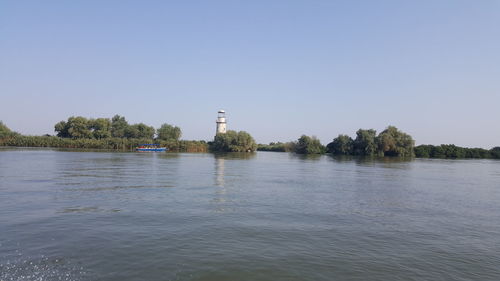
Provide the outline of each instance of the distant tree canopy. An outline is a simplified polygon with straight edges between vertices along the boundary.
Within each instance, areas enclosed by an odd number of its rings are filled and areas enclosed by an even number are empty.
[[[375,155],[377,151],[376,136],[376,131],[372,129],[367,130],[359,129],[356,133],[356,138],[353,142],[353,155],[371,156]]]
[[[118,116],[120,115],[116,115],[112,117],[111,124],[111,133],[112,137],[123,138],[126,136],[126,129],[127,129],[129,125],[125,118],[126,117]]]
[[[58,122],[54,127],[58,137],[64,138],[81,139],[103,139],[112,138],[145,139],[153,139],[155,135],[156,131],[154,127],[141,123],[130,125],[125,118],[116,114],[112,119],[106,118],[89,119],[80,116],[74,117],[70,117],[65,121]],[[174,140],[178,141],[181,134],[181,131],[179,127],[174,127],[175,138],[160,139],[163,140]],[[164,129],[162,125],[162,128],[158,129],[163,135]]]
[[[256,151],[257,147],[256,143],[252,136],[248,133],[244,131],[237,132],[232,130],[230,130],[225,133],[220,133],[215,136],[214,141],[210,143],[210,150],[214,151],[227,152],[252,152]]]
[[[393,156],[410,157],[414,155],[414,141],[409,135],[400,131],[395,127],[390,126],[377,136],[376,131],[372,129],[359,129],[356,133],[356,137],[354,140],[347,135],[341,134],[337,137],[325,147],[320,142],[316,137],[310,137],[303,134],[296,142],[277,145],[273,142],[269,145],[260,145],[258,150],[277,151],[292,151],[299,154],[322,154],[326,152],[337,155],[382,156]]]
[[[91,123],[88,119],[84,117],[79,116],[77,117],[69,117],[67,121],[61,121],[55,125],[55,131],[57,132],[57,136],[65,138],[75,138],[73,139],[82,138],[92,138]]]
[[[294,152],[298,154],[321,154],[325,153],[326,149],[315,136],[311,137],[304,135],[302,135],[297,141],[294,148]]]
[[[330,153],[338,155],[352,155],[353,153],[353,146],[354,142],[352,138],[346,135],[341,134],[330,143],[327,146],[327,152]]]
[[[485,158],[491,158],[500,159],[500,147],[495,147],[490,150],[488,150],[481,148],[465,148],[461,147],[451,144],[443,144],[438,146],[430,145],[420,145],[415,147],[415,156],[421,158],[476,158],[480,159]]]
[[[258,144],[257,149],[259,151],[265,151],[284,152],[293,152],[295,145],[293,142],[281,143],[283,142],[271,142],[268,144]]]
[[[490,150],[491,156],[493,158],[500,159],[500,147],[495,147]]]
[[[98,118],[96,119],[90,120],[90,127],[93,132],[92,133],[93,137],[97,139],[103,139],[111,137],[111,121],[107,118]]]
[[[173,140],[179,140],[182,134],[181,130],[179,127],[164,123],[161,126],[157,131],[157,133],[158,139],[170,141]]]
[[[398,130],[395,126],[390,126],[380,133],[376,139],[378,155],[381,156],[389,156],[410,157],[414,157],[414,141],[411,136]]]
[[[208,144],[203,141],[191,141],[179,140],[182,134],[180,128],[166,123],[156,130],[152,127],[142,123],[129,125],[124,116],[115,115],[111,119],[107,118],[88,119],[80,116],[73,116],[64,121],[57,122],[54,127],[58,137],[48,135],[42,136],[24,136],[11,130],[0,120],[0,146],[16,146],[82,148],[131,149],[142,143],[153,140],[156,131],[157,137],[156,141],[174,151],[206,152],[208,148],[213,151],[242,152],[260,150],[294,152],[300,154],[321,154],[326,152],[339,155],[382,156],[392,156],[428,158],[489,158],[500,159],[500,147],[495,147],[489,150],[481,148],[464,148],[452,144],[432,145],[421,145],[414,147],[414,141],[411,136],[392,126],[388,127],[377,136],[375,130],[358,129],[355,140],[346,135],[340,135],[325,147],[320,142],[317,138],[303,135],[296,141],[287,143],[273,142],[268,145],[261,144],[257,146],[252,136],[246,132],[229,131],[225,134],[217,134],[213,142]]]
[[[125,130],[125,137],[128,138],[146,138],[150,139],[154,138],[155,132],[155,131],[154,127],[145,125],[146,124],[140,123],[138,124],[129,125]]]
[[[17,133],[15,133],[8,128],[1,120],[0,122],[0,138],[3,138],[15,135]]]
[[[405,133],[400,131],[394,126],[389,126],[377,136],[375,130],[371,129],[368,130],[360,129],[356,132],[356,139],[352,140],[353,139],[346,135],[340,135],[327,145],[327,152],[334,154],[339,155],[382,156],[391,156],[410,157],[414,156],[414,142],[411,136]]]

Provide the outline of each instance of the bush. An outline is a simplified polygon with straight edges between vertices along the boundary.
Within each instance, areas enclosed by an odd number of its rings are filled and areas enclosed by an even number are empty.
[[[255,141],[251,135],[244,131],[237,132],[230,130],[225,133],[220,133],[215,136],[214,141],[210,143],[210,150],[214,151],[225,152],[253,152],[257,150],[257,145]]]
[[[322,154],[326,152],[326,149],[315,136],[311,137],[304,135],[302,135],[298,140],[295,145],[295,147],[294,152],[298,154]]]
[[[339,135],[339,136],[332,141],[332,142],[327,145],[327,152],[330,153],[338,155],[351,155],[353,152],[353,139],[350,137],[346,135]]]
[[[258,144],[257,149],[259,151],[264,151],[283,152],[291,152],[294,150],[294,146],[292,142],[283,143],[279,142],[272,142],[268,144]]]

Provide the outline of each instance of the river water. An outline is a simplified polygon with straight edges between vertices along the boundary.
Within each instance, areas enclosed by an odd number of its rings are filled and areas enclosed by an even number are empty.
[[[83,152],[42,149],[0,149],[0,280],[312,280],[500,280],[500,160],[451,160],[339,159],[328,156],[302,157],[287,153],[225,154]]]

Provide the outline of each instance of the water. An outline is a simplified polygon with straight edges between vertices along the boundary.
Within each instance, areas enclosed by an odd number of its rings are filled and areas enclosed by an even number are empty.
[[[500,280],[500,160],[380,160],[336,159],[328,156],[302,157],[284,153],[231,154],[227,155],[151,153],[81,152],[33,149],[1,149],[0,154],[0,280],[329,280]]]

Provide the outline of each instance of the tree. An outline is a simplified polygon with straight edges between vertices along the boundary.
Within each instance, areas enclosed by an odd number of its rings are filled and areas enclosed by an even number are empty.
[[[253,152],[257,149],[257,145],[255,141],[252,136],[248,133],[244,131],[237,132],[232,130],[230,130],[225,133],[216,135],[213,142],[210,144],[210,148],[212,151],[231,152]]]
[[[356,138],[353,143],[353,150],[355,155],[372,156],[377,152],[377,148],[375,140],[376,136],[376,131],[372,129],[367,130],[359,129],[356,133]]]
[[[124,135],[123,137],[128,138],[138,138],[139,132],[137,126],[131,125],[130,125],[125,128]]]
[[[63,138],[72,138],[76,139],[87,138],[92,138],[92,130],[93,120],[88,120],[87,118],[79,116],[72,116],[67,119],[67,121],[61,121],[57,123],[54,127],[55,131],[57,132],[57,136]]]
[[[89,120],[84,117],[78,116],[76,117],[72,117],[68,118],[68,132],[71,138],[90,138],[91,134],[90,128],[89,125]]]
[[[496,159],[500,159],[500,147],[495,147],[491,149],[490,152],[491,157]]]
[[[333,141],[327,145],[327,152],[334,154],[341,155],[351,155],[353,152],[353,140],[350,136],[340,134],[337,138],[333,139]]]
[[[9,136],[13,134],[13,133],[1,120],[0,123],[0,138],[4,138]]]
[[[92,130],[92,134],[94,138],[99,139],[109,138],[111,135],[111,122],[109,118],[97,118],[89,121],[90,125],[90,129]]]
[[[432,151],[434,147],[433,145],[419,145],[414,148],[414,152],[416,157],[421,158],[430,158],[431,156]]]
[[[69,128],[67,122],[63,121],[59,121],[54,127],[56,133],[57,131],[57,136],[63,138],[69,138],[70,136],[68,130]]]
[[[298,140],[295,147],[295,152],[299,154],[320,154],[324,153],[326,149],[325,148],[315,136],[311,137],[304,135],[302,135]]]
[[[381,156],[391,156],[410,157],[414,156],[414,142],[411,136],[405,133],[400,131],[394,126],[390,126],[380,133],[378,137],[375,140],[377,144],[378,154]]]
[[[112,137],[122,138],[125,137],[125,132],[127,128],[129,125],[125,118],[118,115],[116,115],[112,118],[111,123],[111,133]]]
[[[174,140],[175,141],[179,140],[182,134],[181,130],[179,127],[164,123],[161,126],[157,131],[158,139],[163,140],[170,141]]]
[[[156,131],[154,127],[145,125],[146,124],[140,123],[139,122],[138,127],[140,134],[139,133],[140,138],[144,138],[153,139]]]
[[[155,131],[154,127],[145,125],[146,124],[141,123],[128,126],[125,131],[125,136],[128,138],[147,138],[151,139],[154,137]]]
[[[252,136],[248,133],[244,131],[238,131],[236,139],[236,143],[232,148],[233,151],[246,152],[252,152],[256,151],[257,147],[257,145],[255,141]]]

